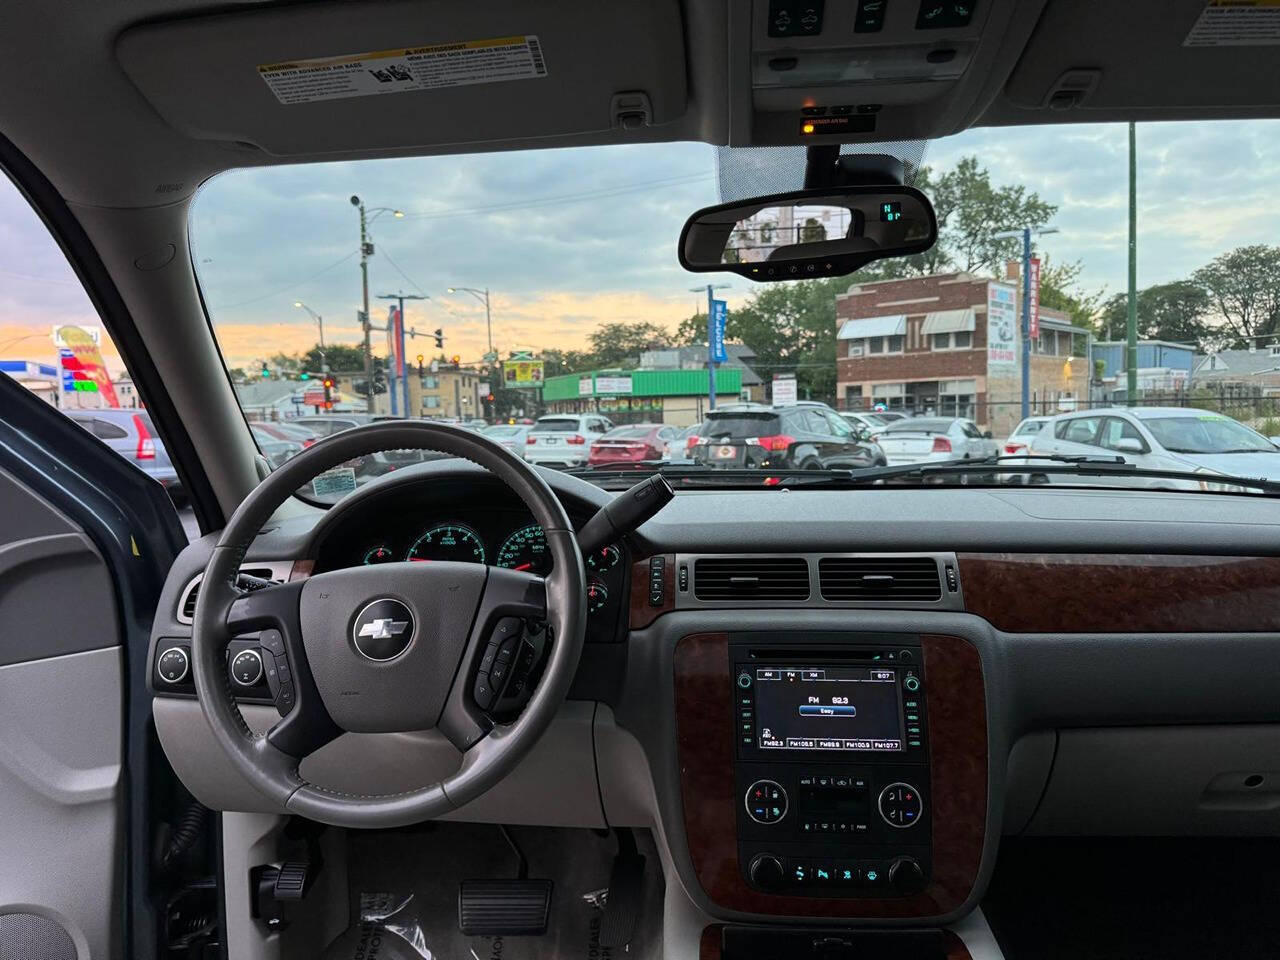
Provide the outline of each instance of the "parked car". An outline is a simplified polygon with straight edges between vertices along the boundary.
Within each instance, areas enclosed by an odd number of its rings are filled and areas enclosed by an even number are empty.
[[[294,421],[256,421],[251,424],[253,431],[263,433],[275,439],[298,442],[305,449],[317,441],[318,435],[312,430]]]
[[[923,417],[919,418],[905,418],[889,424],[877,437],[877,441],[883,450],[889,464],[904,464],[967,459],[983,459],[998,455],[998,447],[990,432],[982,432],[971,419],[953,417]]]
[[[526,438],[526,460],[541,465],[561,467],[581,466],[587,462],[592,447],[596,441],[614,427],[610,419],[598,414],[558,414],[539,417]]]
[[[877,410],[870,413],[887,424],[898,421],[911,418],[912,414],[900,411]]]
[[[418,450],[384,450],[358,458],[355,466],[357,477],[370,478],[383,475],[397,469],[427,460],[440,459],[446,455],[434,452]],[[295,418],[289,423],[311,430],[319,437],[323,438],[345,430],[370,423],[400,419],[386,415],[372,415],[365,413],[336,413],[309,415]]]
[[[592,447],[588,457],[588,464],[592,466],[625,466],[630,464],[659,462],[664,459],[666,444],[674,440],[682,432],[678,427],[662,424],[642,423],[616,427],[599,438]]]
[[[1032,440],[1052,418],[1048,416],[1034,416],[1023,419],[1014,429],[1002,447],[1003,455],[1014,455],[1026,452]]]
[[[859,436],[851,425],[826,405],[806,403],[779,407],[763,405],[741,405],[729,410],[717,410],[710,413],[697,442],[690,450],[693,462],[715,467],[759,469],[815,469],[827,467],[861,468],[884,463],[883,454],[877,445]]]
[[[511,450],[524,459],[527,438],[531,428],[527,425],[521,424],[499,424],[483,429],[482,433]]]
[[[674,438],[667,441],[664,448],[664,459],[670,462],[684,462],[690,459],[691,451],[698,439],[705,423],[700,422],[679,430]]]
[[[1230,417],[1197,408],[1135,407],[1098,409],[1056,416],[1033,438],[1029,452],[1058,455],[1117,456],[1142,468],[1193,471],[1206,477],[1203,481],[1162,478],[1131,477],[1126,484],[1161,489],[1236,490],[1231,485],[1214,481],[1214,476],[1227,475],[1280,480],[1280,450],[1272,440]],[[1115,477],[1071,477],[1070,483],[1115,484]],[[1069,478],[1051,474],[1031,475],[1031,482],[1063,482]]]
[[[850,423],[858,427],[864,428],[873,435],[882,431],[887,425],[895,420],[897,416],[888,418],[884,414],[876,413],[843,411],[839,414]]]
[[[176,504],[186,503],[186,496],[168,453],[156,432],[149,414],[141,410],[108,408],[91,410],[73,408],[62,411],[72,420],[104,442],[123,457],[133,462],[142,470],[162,484]]]
[[[296,440],[287,440],[263,430],[261,424],[251,423],[250,428],[260,452],[274,468],[278,468],[298,453],[302,452],[303,447],[302,443]]]

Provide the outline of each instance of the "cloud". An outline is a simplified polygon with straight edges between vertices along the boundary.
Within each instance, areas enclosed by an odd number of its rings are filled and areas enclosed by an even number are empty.
[[[354,344],[362,339],[356,315],[362,304],[358,214],[348,198],[359,194],[370,213],[369,291],[373,323],[385,324],[388,303],[379,294],[408,293],[431,297],[407,304],[407,323],[422,333],[443,329],[447,353],[477,360],[488,346],[483,306],[467,293],[447,294],[448,286],[489,287],[495,348],[581,348],[599,323],[642,319],[672,328],[706,301],[694,288],[707,279],[683,272],[674,256],[678,232],[689,212],[718,201],[715,149],[702,143],[675,143],[286,166],[227,172],[208,182],[192,206],[191,236],[194,261],[224,354],[230,364],[244,366],[275,352],[303,352],[317,340],[316,323],[293,303],[298,299],[323,316],[327,342]],[[1145,285],[1177,279],[1226,250],[1247,243],[1275,243],[1280,209],[1280,121],[1148,124],[1139,125],[1139,283]],[[1057,261],[1081,260],[1085,285],[1123,291],[1127,272],[1127,132],[1124,125],[974,129],[930,144],[925,160],[938,171],[973,153],[999,183],[1022,183],[1059,208],[1053,222],[1061,231],[1038,242]],[[53,322],[95,323],[93,310],[61,253],[17,192],[0,184],[0,356],[38,350],[42,360],[53,350],[46,333]],[[757,289],[749,281],[728,277],[731,306]],[[433,340],[422,336],[408,344],[408,355],[435,353]],[[29,332],[45,334],[6,348],[6,341]],[[386,334],[374,333],[374,351],[384,354]],[[377,208],[399,208],[403,220]]]

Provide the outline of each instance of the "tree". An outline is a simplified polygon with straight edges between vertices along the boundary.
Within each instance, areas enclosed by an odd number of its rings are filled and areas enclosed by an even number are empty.
[[[250,378],[244,368],[238,367],[228,369],[228,374],[230,379],[233,384],[245,384]]]
[[[671,332],[660,325],[648,321],[632,322],[605,322],[588,336],[591,362],[595,368],[619,367],[636,363],[642,351],[667,347],[671,341]]]
[[[1205,319],[1210,309],[1209,293],[1193,281],[1181,280],[1145,288],[1137,292],[1137,332],[1141,339],[1157,339],[1190,344],[1200,352],[1213,332]],[[1100,335],[1111,340],[1124,339],[1127,327],[1127,294],[1116,294],[1103,305],[1098,321]]]
[[[315,373],[322,372],[322,365],[326,361],[332,373],[363,373],[365,366],[363,346],[357,345],[327,344],[323,350],[324,361],[321,357],[321,349],[317,343],[300,358],[300,368]],[[384,365],[380,358],[374,357],[374,367],[378,368]]]
[[[542,351],[540,355],[544,362],[544,378],[560,375],[585,371],[593,369],[591,355],[585,351],[563,350],[556,348],[549,348]]]
[[[931,272],[947,261],[964,271],[998,274],[1003,262],[1021,256],[1021,241],[1016,238],[996,240],[993,234],[1026,226],[1037,227],[1045,225],[1057,211],[1057,207],[1042,200],[1023,185],[994,186],[986,169],[979,166],[977,156],[966,156],[953,168],[935,179],[929,168],[922,168],[916,182],[930,192],[939,226],[941,250],[932,258]]]
[[[1081,289],[1078,280],[1083,268],[1080,260],[1059,264],[1052,262],[1047,256],[1042,258],[1040,276],[1040,302],[1041,306],[1064,311],[1074,325],[1093,329],[1095,320],[1102,306],[1105,290],[1085,291]]]
[[[1216,324],[1229,338],[1230,345],[1238,347],[1280,332],[1280,247],[1253,245],[1237,248],[1216,258],[1193,274],[1192,280],[1206,291],[1216,312]]]

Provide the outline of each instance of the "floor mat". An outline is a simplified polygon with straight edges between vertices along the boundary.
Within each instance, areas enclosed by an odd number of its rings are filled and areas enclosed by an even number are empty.
[[[419,830],[389,832],[351,832],[347,843],[352,917],[359,916],[361,894],[413,895],[413,901],[400,915],[416,914],[428,960],[603,960],[625,957],[629,960],[659,960],[662,944],[663,884],[659,859],[648,832],[636,832],[638,851],[646,857],[642,904],[633,939],[627,948],[604,948],[598,942],[610,873],[617,846],[614,836],[581,829],[514,827],[510,830],[528,858],[529,878],[552,879],[554,888],[547,934],[535,937],[466,937],[458,930],[457,889],[461,879],[514,879],[518,860],[495,825],[436,823]]]

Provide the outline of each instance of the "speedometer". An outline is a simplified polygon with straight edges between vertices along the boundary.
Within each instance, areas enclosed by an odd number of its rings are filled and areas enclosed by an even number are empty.
[[[479,536],[472,528],[459,523],[447,523],[434,526],[423,532],[408,550],[406,561],[449,561],[485,563],[486,557],[484,545]]]
[[[544,531],[538,524],[531,524],[513,532],[500,546],[496,560],[496,566],[533,573],[543,577],[551,571],[552,563]]]

